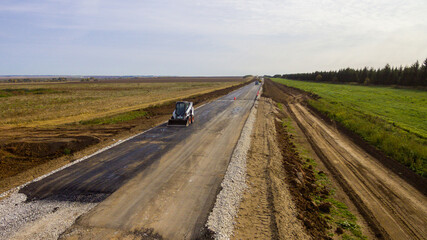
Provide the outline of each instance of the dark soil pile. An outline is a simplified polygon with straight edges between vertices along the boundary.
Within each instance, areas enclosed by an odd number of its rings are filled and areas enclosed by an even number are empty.
[[[282,125],[281,121],[276,121],[277,136],[280,149],[281,149],[283,157],[283,164],[287,174],[286,179],[287,182],[290,187],[291,194],[300,214],[297,217],[302,220],[307,231],[314,239],[331,239],[326,233],[327,229],[330,228],[325,220],[320,216],[320,212],[324,212],[329,210],[328,206],[316,206],[312,200],[311,196],[328,196],[329,192],[327,189],[319,189],[316,184],[315,174],[311,166],[308,168],[304,167],[304,161],[299,155],[294,144],[292,142],[292,135],[290,135]]]

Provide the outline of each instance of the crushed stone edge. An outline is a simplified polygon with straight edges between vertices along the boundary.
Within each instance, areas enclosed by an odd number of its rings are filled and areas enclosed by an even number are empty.
[[[252,131],[256,120],[256,114],[258,106],[258,101],[262,92],[262,84],[243,128],[239,139],[236,145],[231,158],[225,175],[221,185],[222,188],[216,198],[215,204],[210,214],[209,214],[206,226],[214,234],[214,238],[220,240],[230,239],[234,231],[235,217],[237,216],[239,207],[243,194],[247,187],[246,182],[246,161],[247,154],[250,148]],[[248,142],[248,145],[244,146],[244,142]]]

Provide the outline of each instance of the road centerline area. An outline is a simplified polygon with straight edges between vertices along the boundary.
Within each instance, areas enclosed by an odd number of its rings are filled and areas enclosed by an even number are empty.
[[[19,192],[27,194],[29,200],[40,199],[74,199],[80,201],[91,201],[90,195],[97,195],[97,199],[106,199],[78,220],[63,236],[64,238],[78,234],[82,238],[106,238],[120,234],[125,235],[133,231],[143,231],[150,229],[166,238],[196,238],[203,234],[204,224],[214,201],[234,147],[237,141],[245,121],[254,102],[259,86],[249,84],[217,100],[196,109],[196,123],[186,128],[169,128],[163,124],[110,149],[25,187]],[[105,198],[99,198],[100,193]]]

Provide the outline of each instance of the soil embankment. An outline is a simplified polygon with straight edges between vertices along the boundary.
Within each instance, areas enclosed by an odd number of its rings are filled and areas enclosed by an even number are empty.
[[[337,128],[324,121],[304,104],[304,99],[309,97],[303,92],[266,80],[264,91],[265,95],[272,98],[276,101],[284,104],[293,119],[304,134],[317,156],[329,170],[334,180],[340,185],[374,233],[377,238],[382,239],[424,239],[427,234],[425,226],[427,218],[426,196],[411,185],[403,178],[391,170],[362,148],[346,135],[341,133]]]

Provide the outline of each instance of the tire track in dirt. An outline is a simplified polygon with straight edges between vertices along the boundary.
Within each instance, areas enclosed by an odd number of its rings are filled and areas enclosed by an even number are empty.
[[[370,174],[363,165],[359,164],[357,165],[353,163],[354,162],[347,159],[353,159],[353,156],[349,156],[346,152],[340,151],[335,153],[338,155],[336,156],[342,159],[351,171],[347,174],[352,174],[360,180],[365,187],[365,191],[369,192],[369,194],[374,196],[376,196],[369,201],[373,202],[378,201],[378,198],[382,202],[377,204],[379,208],[386,208],[390,212],[399,212],[401,213],[394,218],[395,221],[399,221],[399,224],[405,228],[405,231],[410,232],[414,237],[418,234],[416,229],[409,225],[408,225],[406,220],[401,216],[404,216],[403,212],[398,208],[395,209],[394,202],[389,200],[399,201],[398,195],[393,192],[388,186],[379,181],[375,186],[372,182],[364,180],[364,176]],[[335,144],[334,139],[331,138],[331,135],[326,134],[322,134],[322,135],[328,143],[331,146]],[[295,106],[299,107],[298,108],[297,112],[304,114],[304,110],[299,104]],[[391,198],[389,199],[384,197],[378,192],[383,192]],[[315,122],[313,121],[308,124],[310,124],[317,127]],[[354,154],[358,159],[364,156],[357,156],[358,154]],[[377,192],[376,187],[381,189],[381,191]],[[327,128],[323,130],[328,131]]]
[[[299,127],[303,132],[306,135],[307,139],[315,152],[325,165],[332,174],[335,179],[343,189],[345,189],[347,194],[353,203],[357,208],[361,214],[365,219],[376,236],[377,237],[384,237],[384,233],[388,235],[385,230],[384,230],[376,219],[369,216],[373,215],[371,211],[364,206],[360,198],[355,192],[351,190],[351,187],[349,183],[343,180],[342,176],[339,172],[328,159],[328,157],[323,153],[321,149],[316,143],[315,139],[308,134],[306,128],[300,122],[296,120],[297,118],[288,107],[288,110],[293,118],[297,123]]]
[[[266,83],[278,94],[278,88],[282,92],[279,101],[285,104],[292,116],[306,136],[319,157],[333,174],[336,181],[345,189],[347,193],[378,238],[389,239],[425,239],[427,232],[425,225],[427,221],[427,209],[426,205],[427,199],[424,195],[401,178],[385,167],[377,160],[331,126],[324,122],[299,102],[307,97],[283,85],[267,80]]]
[[[391,225],[394,221],[394,225],[398,225],[401,230],[407,233],[411,237],[418,239],[423,239],[422,228],[417,229],[417,225],[408,224],[408,222],[417,222],[422,225],[422,218],[413,220],[412,216],[416,208],[407,207],[404,201],[398,197],[400,194],[394,193],[391,186],[385,181],[370,177],[372,173],[366,165],[357,162],[364,158],[369,158],[369,156],[363,156],[356,152],[350,153],[344,150],[354,147],[341,142],[340,139],[331,137],[333,133],[321,127],[314,121],[310,122],[310,120],[304,123],[303,121],[309,119],[313,115],[308,115],[304,110],[300,104],[296,104],[297,110],[293,109],[295,116],[302,122],[303,128],[309,133],[312,129],[306,126],[311,126],[318,131],[323,131],[321,135],[315,135],[313,143],[320,146],[317,152],[321,151],[329,146],[335,146],[330,152],[325,154],[327,159],[338,159],[347,167],[340,169],[341,177],[352,183],[349,187],[354,189],[359,194],[363,193],[364,197],[353,196],[354,202],[365,202],[359,208],[364,209],[367,215],[374,215]],[[404,235],[394,227],[388,227],[388,231],[384,229],[379,228],[385,238],[393,238],[390,236],[397,236],[404,237]],[[326,145],[318,142],[319,137],[323,137],[326,141]],[[409,198],[407,200],[419,205],[423,203]],[[381,225],[380,221],[372,220],[375,225]],[[376,209],[376,212],[368,212],[365,206],[369,209]],[[410,193],[401,193],[407,197]],[[357,178],[359,182],[351,180]],[[302,117],[302,113],[307,115]],[[391,212],[394,216],[389,216]],[[400,188],[395,190],[399,192]],[[400,202],[400,204],[395,203]]]

